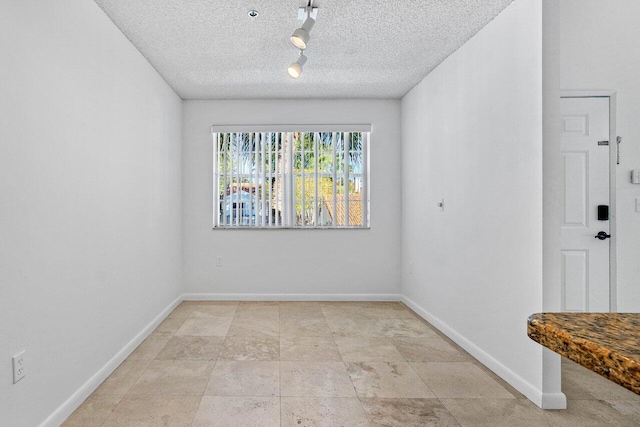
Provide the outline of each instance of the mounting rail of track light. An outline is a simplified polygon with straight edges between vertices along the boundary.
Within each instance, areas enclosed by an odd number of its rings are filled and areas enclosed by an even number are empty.
[[[304,55],[304,50],[308,47],[308,43],[311,37],[310,33],[315,23],[317,16],[318,8],[313,7],[313,0],[309,0],[309,1],[306,7],[299,8],[298,15],[299,20],[303,21],[302,26],[296,29],[290,38],[291,43],[300,51],[299,58],[288,67],[287,71],[290,77],[295,79],[299,78],[302,72],[302,68],[306,62],[308,57]]]

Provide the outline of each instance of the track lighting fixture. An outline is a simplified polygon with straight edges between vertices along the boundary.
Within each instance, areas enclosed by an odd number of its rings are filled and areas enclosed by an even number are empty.
[[[288,72],[289,76],[295,79],[299,78],[302,72],[302,68],[306,62],[308,58],[304,55],[304,51],[300,49],[300,55],[297,61],[293,62],[288,68],[287,72]]]
[[[298,19],[304,22],[301,27],[296,29],[290,39],[291,43],[300,50],[299,58],[288,67],[287,72],[291,78],[298,79],[302,73],[302,69],[308,58],[304,55],[304,51],[307,47],[308,42],[310,38],[310,32],[314,24],[317,17],[317,8],[313,8],[313,0],[308,0],[307,6],[299,8],[298,13]]]
[[[307,13],[307,17],[301,27],[295,30],[290,38],[291,43],[296,47],[302,50],[307,49],[307,44],[310,38],[310,32],[312,28],[315,23],[315,19],[311,18],[310,13]]]

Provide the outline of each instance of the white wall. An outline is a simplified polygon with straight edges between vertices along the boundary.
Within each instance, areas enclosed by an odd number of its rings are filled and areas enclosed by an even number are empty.
[[[534,0],[517,0],[430,74],[402,99],[403,228],[402,233],[403,272],[402,289],[407,303],[536,403],[542,405],[542,347],[528,338],[526,332],[526,316],[542,310],[542,43],[541,35],[542,12],[540,3]],[[565,397],[558,393],[556,405],[563,406]],[[436,205],[442,197],[446,208],[441,212]]]
[[[188,298],[200,297],[235,298],[350,298],[398,298],[400,282],[400,101],[366,100],[261,100],[257,101],[186,101],[183,106],[183,194],[185,289]],[[284,124],[350,124],[371,123],[371,229],[365,230],[212,230],[213,189],[212,180],[212,139],[210,126],[214,124]],[[216,256],[223,256],[223,267],[216,267]]]
[[[48,425],[58,425],[74,405],[81,387],[181,294],[181,100],[92,1],[76,0],[57,2],[42,0],[0,1],[0,420],[1,426],[34,427],[51,415]],[[12,385],[11,356],[26,348],[27,376],[17,384]]]
[[[560,230],[563,219],[564,192],[563,185],[559,185],[564,179],[564,162],[560,152],[558,118],[560,114],[560,100],[559,95],[557,42],[556,37],[547,30],[547,26],[556,27],[559,20],[556,9],[559,2],[555,0],[543,0],[543,56],[542,61],[543,79],[543,267],[543,311],[561,311],[561,285]],[[544,348],[543,353],[543,390],[548,396],[561,389],[561,355]]]
[[[545,59],[554,65],[550,72],[549,84],[557,89],[553,95],[559,98],[559,90],[615,90],[617,95],[617,133],[624,138],[621,145],[621,162],[617,169],[617,264],[617,310],[621,312],[640,312],[640,239],[640,213],[635,211],[635,198],[640,198],[640,185],[631,185],[629,176],[632,169],[640,169],[640,43],[640,3],[636,0],[564,0],[560,2],[546,1],[544,7],[550,9],[550,19],[545,19],[545,36],[555,48],[545,54]],[[545,102],[545,110],[552,111],[553,107],[550,100]],[[550,135],[550,141],[557,143],[559,135]],[[560,186],[562,177],[558,176],[554,185]]]

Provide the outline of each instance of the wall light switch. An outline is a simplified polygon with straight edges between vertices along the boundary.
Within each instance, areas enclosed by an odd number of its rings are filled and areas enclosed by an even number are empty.
[[[216,266],[218,267],[222,267],[223,265],[223,258],[222,256],[218,256],[217,258],[216,256]]]

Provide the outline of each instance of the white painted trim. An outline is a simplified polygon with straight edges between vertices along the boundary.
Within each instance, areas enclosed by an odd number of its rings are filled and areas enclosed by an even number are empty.
[[[538,405],[543,409],[550,410],[559,410],[567,408],[567,399],[565,393],[542,393],[542,405]]]
[[[589,98],[604,97],[609,98],[609,195],[610,216],[609,232],[612,237],[610,239],[609,262],[609,312],[617,312],[617,202],[617,105],[617,92],[613,90],[579,90],[575,91],[563,90],[561,93],[561,98]]]
[[[62,424],[102,383],[157,327],[183,300],[182,294],[171,303],[116,354],[100,369],[48,417],[40,424],[40,427],[56,427]]]
[[[609,124],[610,133],[609,139],[610,167],[610,233],[612,237],[610,243],[610,312],[617,312],[617,234],[617,172],[618,166],[617,162],[618,148],[617,139],[618,135],[617,130],[617,95],[614,90],[609,97],[610,101],[610,126]]]
[[[544,393],[504,365],[464,336],[452,328],[440,319],[433,315],[406,296],[402,296],[402,302],[435,327],[451,339],[474,357],[516,389],[534,403],[544,409],[566,409],[566,396],[562,393]]]
[[[371,132],[372,128],[372,124],[266,124],[262,125],[246,124],[221,124],[211,126],[211,133],[222,132]]]
[[[399,294],[247,294],[229,294],[207,293],[185,293],[183,297],[185,301],[286,301],[401,301],[403,297]]]

